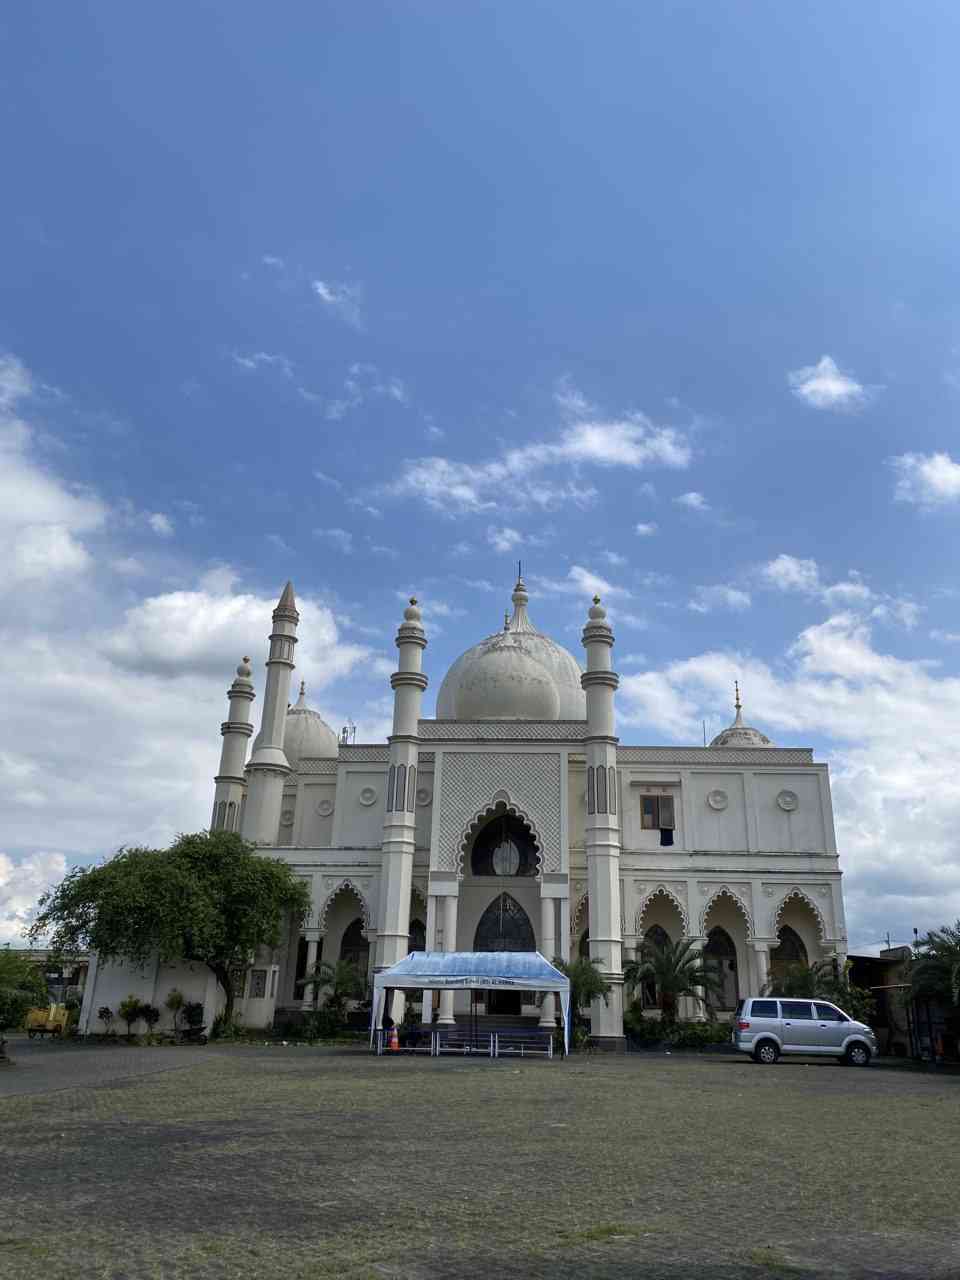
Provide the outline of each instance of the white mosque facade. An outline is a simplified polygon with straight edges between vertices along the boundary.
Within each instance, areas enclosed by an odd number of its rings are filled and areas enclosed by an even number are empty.
[[[249,659],[243,659],[230,690],[210,826],[238,831],[270,856],[283,858],[311,889],[311,914],[279,950],[259,953],[244,976],[238,1012],[248,1026],[264,1026],[313,1006],[314,992],[305,980],[319,960],[349,959],[372,974],[413,951],[538,950],[547,958],[591,955],[611,984],[610,997],[591,1011],[593,1036],[613,1046],[623,1037],[623,966],[647,940],[693,938],[723,980],[710,1002],[718,1016],[731,1013],[739,996],[757,993],[781,962],[846,956],[846,933],[828,770],[807,747],[778,747],[743,722],[738,692],[735,722],[708,746],[625,746],[615,734],[614,634],[598,599],[583,628],[584,664],[532,625],[523,579],[514,588],[512,617],[455,661],[439,687],[435,719],[421,718],[427,638],[415,600],[407,607],[396,637],[393,731],[386,743],[358,744],[341,740],[304,699],[289,703],[299,616],[290,583],[275,608],[259,732],[250,749],[254,696]],[[80,1030],[96,1030],[96,1009],[132,993],[160,1006],[172,986],[205,1003],[208,1020],[223,1000],[213,978],[200,968],[155,966],[141,972],[95,964],[85,991]],[[553,1018],[552,1002],[499,991],[486,996],[488,1014]],[[467,1013],[469,993],[425,992],[419,1017],[448,1026]]]

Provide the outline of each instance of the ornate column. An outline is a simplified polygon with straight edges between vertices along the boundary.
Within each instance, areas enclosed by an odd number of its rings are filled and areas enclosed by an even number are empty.
[[[456,951],[458,903],[458,897],[454,895],[442,897],[443,913],[443,933],[444,951],[451,952]],[[454,1025],[454,991],[449,989],[441,989],[438,1024],[443,1025]]]
[[[614,729],[614,694],[620,681],[610,664],[614,638],[599,597],[595,596],[582,637],[587,653],[587,668],[580,679],[586,694],[588,731],[585,743],[587,770],[587,811],[585,823],[585,845],[588,879],[589,941],[591,959],[596,959],[611,988],[606,1002],[594,1000],[591,1011],[592,1036],[602,1047],[617,1048],[623,1046],[623,996],[621,924],[619,804],[616,763],[617,740]]]
[[[382,846],[380,909],[377,950],[377,970],[386,968],[408,955],[413,860],[415,849],[415,798],[419,743],[418,726],[423,692],[427,686],[427,678],[421,671],[422,653],[427,643],[416,599],[411,598],[396,637],[399,659],[398,669],[391,677],[394,700],[393,731],[389,740],[389,762]],[[399,991],[393,995],[392,1016],[397,1023],[402,1019],[406,997]]]
[[[770,962],[769,943],[755,940],[753,944],[756,972],[756,990],[759,995],[763,993],[769,980]]]
[[[541,895],[541,952],[547,960],[552,961],[557,954],[555,932],[556,907],[554,898]],[[556,1022],[556,998],[554,993],[544,993],[541,1008],[540,1025],[544,1027],[553,1027]]]
[[[314,971],[317,964],[318,947],[319,939],[317,934],[305,934],[307,942],[305,977],[309,978]],[[301,1003],[301,1007],[305,1011],[312,1010],[314,997],[314,983],[309,981],[304,986]]]

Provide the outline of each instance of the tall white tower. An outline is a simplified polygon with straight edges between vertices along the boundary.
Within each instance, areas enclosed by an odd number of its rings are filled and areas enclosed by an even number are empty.
[[[236,669],[236,676],[227,694],[229,702],[228,720],[221,725],[222,747],[219,770],[215,778],[215,792],[211,830],[222,829],[239,832],[241,826],[245,783],[243,774],[248,740],[254,730],[249,716],[255,695],[251,678],[250,657],[244,657]]]
[[[421,669],[423,651],[427,643],[416,598],[411,598],[396,637],[399,654],[399,668],[391,677],[394,699],[393,731],[389,740],[390,748],[382,847],[381,904],[378,937],[378,968],[388,967],[408,954],[409,918],[415,838],[416,784],[419,746],[418,727],[423,692],[428,682]],[[402,993],[396,993],[393,1017],[402,1016]]]
[[[278,838],[284,781],[291,771],[283,747],[283,741],[291,678],[295,665],[293,658],[299,619],[292,584],[288,582],[274,611],[260,732],[253,744],[253,752],[247,768],[248,783],[242,831],[244,837],[255,844],[274,845]]]
[[[587,860],[590,958],[596,959],[611,988],[605,1005],[601,999],[592,1003],[592,1035],[616,1048],[623,1038],[623,992],[620,873],[620,838],[614,700],[619,678],[610,665],[614,637],[598,595],[594,597],[582,638],[587,654],[587,667],[580,680],[586,695],[588,730],[585,741],[587,770],[587,811],[585,823],[585,851]]]

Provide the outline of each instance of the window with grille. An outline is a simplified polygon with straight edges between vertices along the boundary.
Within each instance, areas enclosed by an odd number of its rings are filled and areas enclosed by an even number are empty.
[[[252,999],[261,999],[265,997],[266,993],[266,969],[255,969],[250,971],[250,983],[248,995]]]

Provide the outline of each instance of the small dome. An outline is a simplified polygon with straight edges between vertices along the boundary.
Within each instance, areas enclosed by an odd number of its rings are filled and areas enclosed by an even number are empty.
[[[572,654],[535,629],[525,610],[529,596],[521,578],[513,591],[514,614],[505,620],[504,629],[485,638],[458,658],[447,672],[437,695],[437,719],[464,720],[485,719],[550,720],[564,719],[581,720],[586,718],[585,696],[580,682],[581,668]]]
[[[732,725],[717,735],[710,743],[710,748],[763,747],[770,747],[774,745],[771,740],[758,730],[743,723],[742,716],[742,705],[740,699],[738,682],[735,682],[735,719]]]
[[[298,703],[288,708],[285,721],[283,749],[291,769],[296,770],[301,760],[309,758],[337,758],[339,751],[338,737],[318,713],[305,704],[305,686],[302,681]]]

